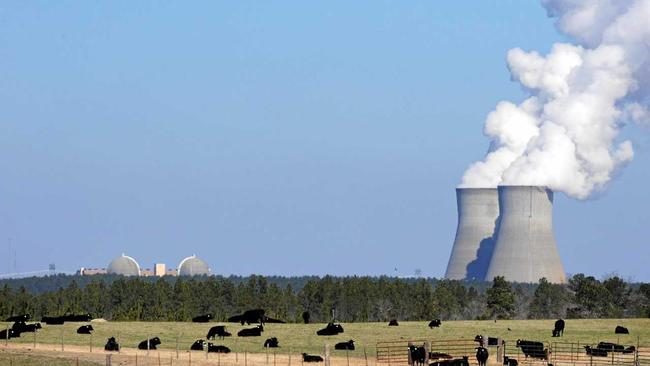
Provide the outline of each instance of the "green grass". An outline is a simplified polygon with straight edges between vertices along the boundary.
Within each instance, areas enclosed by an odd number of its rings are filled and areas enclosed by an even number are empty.
[[[445,321],[440,328],[429,329],[426,322],[400,322],[399,327],[388,327],[386,323],[344,323],[345,333],[330,337],[319,337],[314,333],[325,324],[267,324],[262,337],[251,337],[243,338],[235,336],[216,342],[228,346],[235,352],[264,353],[262,345],[266,338],[275,336],[279,339],[281,348],[276,352],[299,352],[322,353],[325,342],[331,345],[337,342],[355,339],[357,349],[350,356],[363,357],[364,347],[370,357],[375,355],[377,342],[384,341],[415,340],[464,339],[473,338],[477,333],[510,340],[525,339],[547,342],[559,340],[551,337],[554,320],[513,320],[509,321]],[[195,340],[204,338],[209,328],[219,323],[200,324],[179,322],[92,322],[95,332],[92,338],[94,349],[101,349],[109,336],[117,336],[122,347],[135,348],[139,342],[149,337],[159,336],[162,341],[161,349],[175,349],[178,335],[180,350],[187,350]],[[565,334],[561,341],[566,342],[595,343],[604,340],[625,344],[636,344],[639,339],[641,344],[650,345],[650,319],[600,319],[598,320],[567,320]],[[76,334],[76,330],[82,323],[67,323],[62,326],[44,325],[37,335],[37,344],[60,344],[63,333],[65,344],[84,346],[89,344],[90,336]],[[614,335],[615,325],[623,325],[630,329],[631,335]],[[23,337],[9,340],[8,342],[33,343],[32,333],[25,333]],[[234,334],[243,327],[238,324],[228,324],[228,330]],[[0,323],[3,328],[8,324]],[[0,340],[0,345],[4,344],[4,340]]]

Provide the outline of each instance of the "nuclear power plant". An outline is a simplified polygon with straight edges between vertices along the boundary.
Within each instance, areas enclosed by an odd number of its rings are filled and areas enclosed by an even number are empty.
[[[461,280],[481,280],[490,281],[496,276],[504,276],[508,281],[528,283],[537,283],[543,276],[551,283],[564,283],[566,279],[554,236],[552,218],[553,192],[545,187],[535,186],[500,186],[496,189],[486,188],[457,188],[458,223],[456,235],[445,278]]]

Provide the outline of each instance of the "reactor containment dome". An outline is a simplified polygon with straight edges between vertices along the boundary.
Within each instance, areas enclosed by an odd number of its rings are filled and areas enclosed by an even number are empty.
[[[178,267],[178,276],[186,276],[209,275],[210,273],[210,269],[207,263],[201,259],[193,255],[182,260]]]
[[[106,271],[109,274],[113,274],[127,276],[140,276],[140,267],[138,263],[131,257],[122,254],[122,255],[112,260],[109,264]]]

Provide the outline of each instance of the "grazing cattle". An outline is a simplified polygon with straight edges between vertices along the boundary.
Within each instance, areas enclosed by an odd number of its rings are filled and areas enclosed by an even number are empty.
[[[60,325],[64,324],[65,320],[65,318],[63,317],[58,317],[56,316],[52,317],[48,316],[44,316],[43,318],[42,316],[41,322],[42,322],[49,325]]]
[[[304,353],[302,354],[303,358],[303,362],[323,362],[323,358],[321,356],[317,355],[310,355],[306,353]]]
[[[423,365],[425,362],[426,354],[426,350],[425,348],[421,346],[416,346],[410,345],[408,346],[409,354],[409,361],[411,365]]]
[[[468,356],[464,356],[461,358],[444,360],[431,363],[429,366],[469,366],[469,358]]]
[[[310,313],[308,311],[304,311],[302,314],[302,319],[303,317],[304,324],[309,324],[310,320]]]
[[[242,329],[237,333],[239,337],[260,336],[263,330],[263,326],[262,325],[258,325],[257,327],[251,328]]]
[[[25,322],[27,321],[32,317],[28,314],[20,314],[22,315],[17,315],[8,317],[5,321],[8,322]]]
[[[435,319],[431,321],[430,321],[428,325],[430,328],[439,327],[441,326],[441,320],[439,319]]]
[[[77,330],[77,334],[91,334],[94,330],[92,326],[93,325],[86,325],[79,327]]]
[[[479,366],[486,366],[487,360],[489,356],[489,354],[488,349],[481,346],[476,348],[477,352],[476,353],[476,358],[478,362]]]
[[[0,339],[4,340],[14,338],[20,337],[20,333],[12,329],[2,329],[4,330],[0,331]]]
[[[340,324],[328,323],[326,327],[317,331],[316,334],[320,336],[326,336],[337,335],[344,332],[343,328]]]
[[[70,314],[62,316],[63,320],[63,321],[72,322],[88,322],[92,320],[93,319],[91,315],[87,313],[85,314]]]
[[[210,321],[213,317],[212,314],[204,314],[206,315],[202,315],[192,318],[192,322],[199,323],[206,323]]]
[[[221,325],[217,326],[215,326],[211,328],[206,336],[207,339],[215,339],[215,337],[222,339],[225,337],[227,337],[231,336],[231,333],[226,331],[225,326]]]
[[[16,332],[19,333],[32,332],[36,332],[37,330],[42,328],[40,323],[27,324],[23,321],[19,321],[14,323],[11,328],[12,329]]]
[[[119,351],[120,349],[119,342],[118,344],[115,338],[116,337],[112,337],[108,338],[107,342],[104,347],[105,351]]]
[[[276,337],[272,337],[267,339],[266,339],[263,345],[264,348],[275,348],[279,347],[279,342],[277,338]]]
[[[437,352],[429,352],[429,360],[452,359],[453,359],[453,356],[450,355],[445,353]]]
[[[558,337],[563,336],[563,332],[565,327],[565,322],[563,319],[559,319],[555,322],[554,327],[552,334],[553,337]]]
[[[141,341],[138,345],[138,349],[143,350],[156,350],[158,345],[162,344],[161,343],[160,339],[157,337],[155,337],[148,340]]]
[[[522,340],[517,340],[516,345],[517,347],[521,348],[521,350],[524,354],[526,358],[530,357],[544,359],[545,361],[548,357],[548,350],[544,348],[544,344],[542,342]]]
[[[390,319],[388,326],[399,326],[399,324],[397,320],[396,319],[392,319],[391,321]]]
[[[229,348],[223,345],[215,345],[211,343],[208,343],[208,353],[230,353],[231,351]]]
[[[335,344],[335,349],[338,350],[355,350],[354,341],[355,340],[350,340],[346,342],[340,342]]]
[[[620,326],[616,326],[615,330],[615,334],[629,334],[629,330],[625,327]]]
[[[504,356],[503,363],[503,365],[510,366],[518,366],[518,362],[517,359],[512,359],[506,356]]]
[[[587,355],[589,355],[593,357],[607,357],[608,353],[607,350],[597,348],[591,348],[593,347],[586,345],[588,346],[584,346]]]
[[[191,345],[190,350],[197,351],[203,351],[204,349],[205,340],[200,339],[196,341]]]

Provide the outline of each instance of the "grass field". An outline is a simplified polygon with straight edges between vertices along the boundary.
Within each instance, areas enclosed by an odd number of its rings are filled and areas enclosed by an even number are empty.
[[[299,352],[317,353],[322,352],[325,343],[332,345],[337,342],[355,339],[357,349],[350,356],[362,357],[364,349],[370,357],[375,355],[377,342],[386,341],[412,340],[461,339],[473,338],[477,333],[508,340],[525,339],[547,342],[558,339],[550,337],[554,320],[512,320],[508,321],[445,321],[440,328],[429,329],[426,322],[400,322],[399,327],[390,327],[385,323],[343,323],[345,333],[330,337],[316,336],[315,332],[325,324],[267,324],[262,337],[230,337],[215,343],[224,344],[236,352],[260,353],[264,351],[262,344],[267,337],[278,337],[281,349],[277,352]],[[201,324],[180,322],[92,322],[95,332],[91,339],[95,350],[101,349],[109,336],[116,336],[123,347],[135,348],[140,341],[150,337],[158,336],[162,340],[161,349],[175,349],[177,337],[179,350],[187,350],[196,339],[204,339],[210,327],[220,323]],[[601,319],[597,320],[567,320],[565,334],[561,341],[586,343],[604,340],[625,344],[635,344],[650,345],[650,319]],[[62,326],[45,325],[36,335],[37,349],[39,344],[59,345],[63,334],[63,345],[90,346],[91,336],[76,334],[76,329],[83,323],[67,323]],[[25,333],[22,337],[9,340],[10,343],[34,343],[33,333]],[[623,325],[630,329],[630,335],[614,335],[615,325]],[[243,327],[238,324],[227,324],[228,330],[234,334]],[[9,323],[0,323],[5,328]],[[0,340],[0,345],[4,344],[5,340]]]

